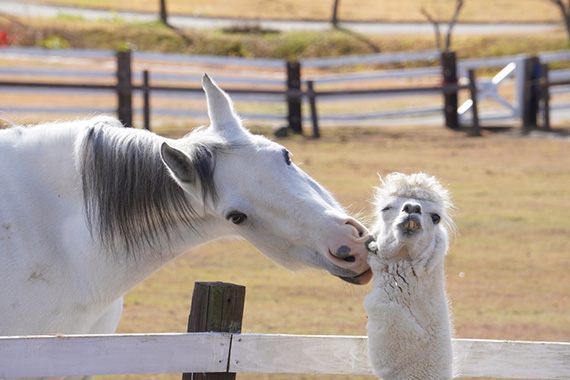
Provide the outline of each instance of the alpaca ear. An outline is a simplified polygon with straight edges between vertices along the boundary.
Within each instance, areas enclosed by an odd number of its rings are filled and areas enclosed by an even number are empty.
[[[220,88],[207,74],[204,74],[202,81],[202,85],[206,95],[208,112],[209,117],[212,129],[229,139],[235,138],[244,133],[245,129],[241,126],[241,121],[233,109],[233,105],[231,100],[227,93]]]
[[[163,143],[161,147],[161,159],[177,182],[185,184],[195,183],[197,175],[193,164],[189,156],[183,152],[177,149],[172,147],[166,143]]]

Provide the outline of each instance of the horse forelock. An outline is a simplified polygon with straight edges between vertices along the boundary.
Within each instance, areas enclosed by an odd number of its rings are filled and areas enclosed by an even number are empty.
[[[104,123],[99,123],[89,128],[80,148],[80,162],[85,210],[88,223],[94,237],[98,238],[107,249],[114,251],[125,249],[131,255],[136,257],[136,252],[144,248],[152,248],[158,252],[159,236],[165,236],[169,241],[172,233],[180,233],[179,227],[182,223],[193,230],[197,217],[196,211],[180,186],[171,178],[160,157],[161,138],[153,134],[135,130],[110,126]],[[208,198],[215,204],[217,200],[216,187],[213,178],[213,167],[207,158],[222,146],[208,139],[193,144],[189,154],[195,166],[202,189],[202,198],[205,204]]]

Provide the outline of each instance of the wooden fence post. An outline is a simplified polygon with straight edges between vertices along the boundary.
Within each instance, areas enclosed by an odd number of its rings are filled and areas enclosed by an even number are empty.
[[[522,121],[523,129],[527,131],[537,126],[537,118],[539,102],[539,90],[538,81],[540,74],[540,62],[538,57],[531,57],[524,60],[524,73],[525,83],[523,87]]]
[[[302,108],[301,85],[301,66],[299,62],[287,62],[286,69],[287,67],[287,92],[288,114],[288,127],[295,133],[302,134]]]
[[[122,122],[125,127],[132,127],[132,82],[131,59],[131,51],[120,51],[116,53],[117,61],[117,86],[118,106],[117,111],[118,115],[118,119]]]
[[[142,86],[143,93],[143,122],[145,130],[150,130],[150,91],[149,74],[148,70],[143,70],[143,88]]]
[[[542,100],[543,114],[543,128],[546,130],[550,130],[550,103],[549,80],[548,78],[549,68],[548,64],[541,64],[540,69],[540,96]]]
[[[472,105],[471,109],[472,113],[472,128],[470,132],[470,136],[481,136],[478,111],[477,94],[476,80],[474,70],[468,70],[469,84],[470,95],[472,100]]]
[[[459,129],[459,122],[457,110],[458,108],[458,96],[457,91],[452,92],[444,91],[444,106],[445,124],[448,128],[455,129]],[[450,84],[458,84],[456,53],[448,51],[441,52],[441,60],[443,80],[443,86]]]
[[[313,138],[320,138],[320,133],[318,123],[318,116],[316,106],[316,94],[314,90],[313,81],[307,81],[307,87],[309,99],[313,129]]]
[[[224,332],[237,333],[241,332],[243,313],[245,298],[245,287],[238,285],[219,282],[196,282],[194,289],[188,323],[188,332]],[[183,373],[182,380],[235,380],[236,373],[222,372],[220,373]]]

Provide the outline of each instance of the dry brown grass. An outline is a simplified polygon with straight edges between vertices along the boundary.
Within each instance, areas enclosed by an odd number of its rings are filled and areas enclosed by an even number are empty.
[[[455,319],[456,336],[462,338],[513,339],[547,341],[570,341],[570,275],[570,226],[567,221],[570,182],[568,140],[516,138],[498,134],[488,134],[482,138],[468,138],[440,127],[405,127],[381,129],[348,128],[325,129],[320,141],[295,138],[279,141],[295,154],[294,159],[310,174],[332,191],[340,201],[354,211],[362,211],[370,217],[373,187],[379,184],[377,173],[426,171],[439,177],[451,190],[457,209],[455,218],[459,231],[446,260],[447,286]],[[243,331],[268,333],[329,334],[365,335],[366,316],[361,301],[370,288],[347,285],[325,273],[314,271],[292,273],[278,267],[245,242],[222,242],[209,244],[185,255],[171,263],[127,294],[120,332],[161,332],[184,331],[194,281],[225,281],[246,285],[247,291]],[[300,376],[271,376],[272,379],[303,379],[316,377]],[[264,379],[269,375],[243,375],[239,378]],[[178,375],[156,375],[149,378],[176,379]]]

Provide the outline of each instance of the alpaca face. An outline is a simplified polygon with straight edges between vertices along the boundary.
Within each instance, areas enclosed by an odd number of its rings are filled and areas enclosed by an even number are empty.
[[[432,250],[428,249],[442,242],[447,246],[447,229],[452,225],[448,214],[451,204],[446,191],[435,178],[422,173],[407,175],[399,173],[392,173],[385,178],[382,187],[378,189],[376,197],[376,222],[372,230],[378,241],[369,246],[372,251],[378,251],[376,257],[383,259],[418,259],[424,253]]]
[[[392,233],[402,243],[416,243],[422,240],[428,239],[434,235],[441,220],[441,215],[442,211],[441,206],[433,202],[423,200],[414,198],[393,197],[387,200],[386,204],[381,210],[381,219],[383,226],[383,234]]]

